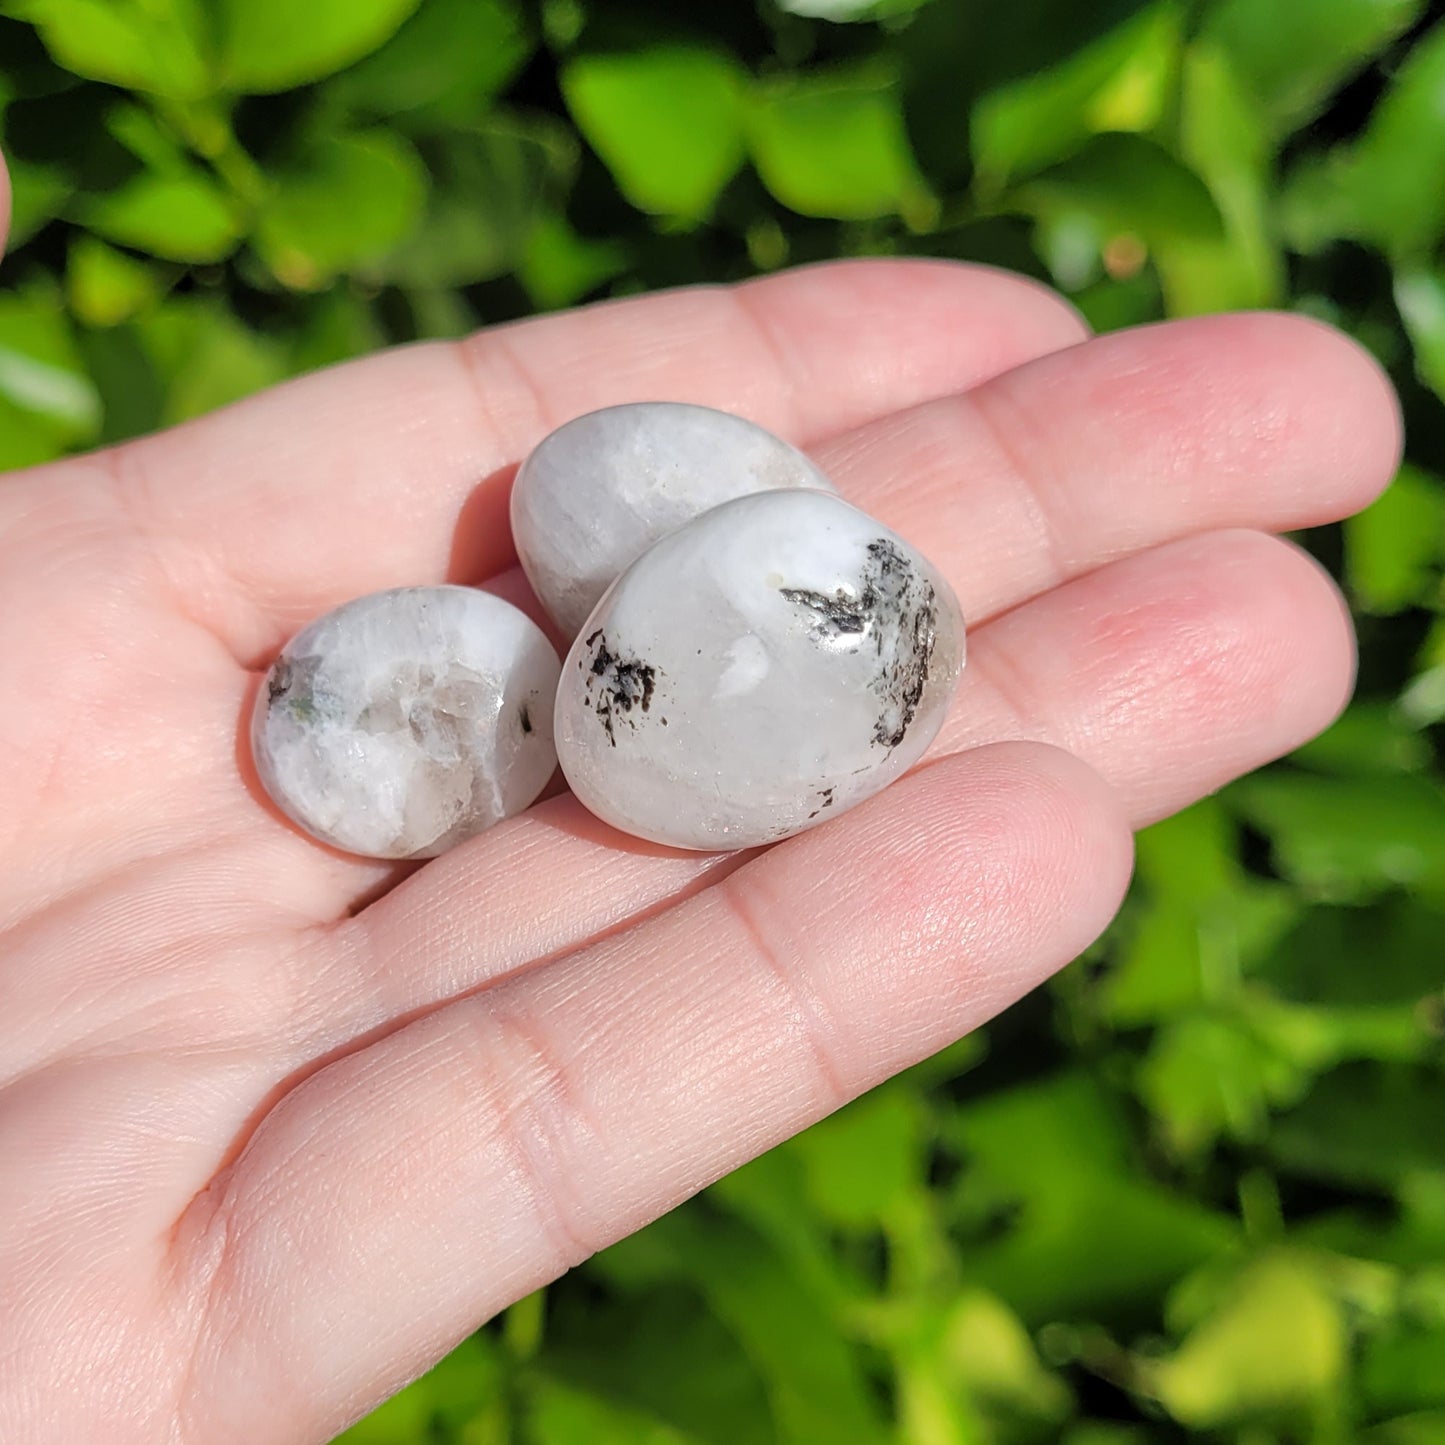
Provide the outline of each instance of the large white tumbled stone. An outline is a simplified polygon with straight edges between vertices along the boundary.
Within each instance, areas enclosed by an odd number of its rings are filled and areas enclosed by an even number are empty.
[[[964,626],[953,591],[911,545],[833,494],[797,489],[763,493],[722,504],[660,540],[622,575],[587,621],[563,664],[555,717],[559,762],[575,794],[594,813],[622,830],[658,842],[702,851],[765,844],[827,821],[883,788],[918,760],[939,730],[964,662]]]
[[[548,435],[527,458],[516,477],[511,502],[512,528],[521,563],[540,601],[568,640],[574,637],[608,585],[648,547],[687,521],[724,501],[767,490],[802,487],[833,490],[832,483],[805,455],[765,430],[737,416],[700,406],[665,401],[612,406],[577,418]]]
[[[428,858],[526,808],[544,788],[556,765],[551,723],[560,663],[545,635],[522,612],[493,595],[455,585],[386,590],[348,603],[312,623],[286,645],[260,687],[252,722],[253,754],[262,782],[279,807],[305,830],[345,851],[381,858]]]

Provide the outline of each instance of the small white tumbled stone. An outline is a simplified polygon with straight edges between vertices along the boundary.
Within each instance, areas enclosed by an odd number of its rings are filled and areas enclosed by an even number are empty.
[[[722,504],[666,536],[625,572],[588,619],[563,665],[555,718],[559,762],[575,794],[595,814],[618,828],[656,842],[700,850],[734,849],[769,843],[827,821],[882,789],[919,759],[939,730],[964,662],[964,625],[949,585],[915,548],[833,494],[796,489],[763,493]]]
[[[544,633],[518,609],[492,595],[458,585],[399,588],[358,598],[313,622],[285,646],[260,687],[252,723],[253,754],[261,780],[278,807],[308,832],[342,850],[379,858],[430,858],[527,807],[544,788],[556,765],[551,723],[560,663]]]
[[[511,523],[520,561],[538,597],[567,639],[573,639],[604,591],[619,574],[653,544],[684,523],[723,502],[762,491],[802,487],[834,490],[831,481],[805,455],[759,426],[732,414],[693,404],[650,402],[614,406],[576,418],[542,440],[520,468],[511,497]]]

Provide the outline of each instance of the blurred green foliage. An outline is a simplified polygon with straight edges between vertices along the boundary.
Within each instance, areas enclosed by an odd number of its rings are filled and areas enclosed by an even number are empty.
[[[589,0],[0,0],[0,113],[15,186],[15,223],[0,310],[0,463],[24,464],[189,417],[289,375],[375,348],[602,296],[843,254],[916,253],[992,261],[1053,281],[1101,328],[1232,307],[1287,306],[1336,322],[1375,350],[1402,390],[1412,457],[1395,488],[1360,518],[1307,539],[1349,588],[1364,642],[1360,697],[1342,723],[1293,758],[1143,835],[1137,884],[1116,928],[1089,956],[994,1025],[745,1169],[506,1316],[345,1437],[352,1445],[627,1445],[1126,1444],[1204,1437],[1246,1445],[1445,1443],[1445,612],[1445,27],[1417,0],[769,0],[706,7]]]

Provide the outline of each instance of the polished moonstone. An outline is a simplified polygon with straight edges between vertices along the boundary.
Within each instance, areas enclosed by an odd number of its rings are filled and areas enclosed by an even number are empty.
[[[406,587],[361,597],[314,621],[285,646],[260,688],[252,723],[253,752],[261,781],[280,808],[311,834],[348,852],[383,858],[428,858],[526,808],[544,788],[556,765],[551,719],[559,668],[556,653],[542,632],[523,613],[495,596],[462,586]]]
[[[511,519],[517,551],[533,589],[566,638],[572,640],[610,583],[651,545],[697,515],[725,501],[766,490],[801,487],[832,489],[832,483],[806,456],[767,431],[735,415],[695,405],[662,401],[614,406],[579,417],[548,435],[521,467],[512,492]]]
[[[763,493],[722,504],[662,539],[624,573],[587,621],[563,665],[555,715],[559,762],[574,792],[594,813],[620,829],[657,842],[695,849],[731,849],[768,843],[824,822],[879,791],[919,759],[941,725],[965,658],[963,620],[948,584],[912,546],[833,494],[798,490]]]

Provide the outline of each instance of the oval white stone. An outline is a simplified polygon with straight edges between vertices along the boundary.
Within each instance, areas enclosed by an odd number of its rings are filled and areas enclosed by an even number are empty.
[[[954,594],[934,568],[909,544],[833,494],[798,489],[764,493],[724,503],[659,541],[621,576],[591,615],[563,664],[555,717],[559,762],[574,792],[591,811],[620,829],[656,842],[700,850],[733,849],[771,842],[826,821],[877,792],[917,761],[940,728],[964,662],[964,626]]]
[[[556,764],[551,724],[560,663],[545,635],[521,611],[492,595],[460,586],[398,588],[353,600],[312,623],[285,645],[259,690],[252,722],[253,753],[262,783],[280,808],[309,833],[348,852],[382,858],[428,858],[526,808],[544,788]]]
[[[574,638],[599,598],[612,581],[653,543],[706,510],[737,497],[773,489],[807,487],[833,491],[833,484],[805,455],[762,428],[730,413],[690,404],[651,402],[613,406],[576,418],[545,437],[521,466],[511,496],[511,522],[520,561],[537,595],[566,638]]]

